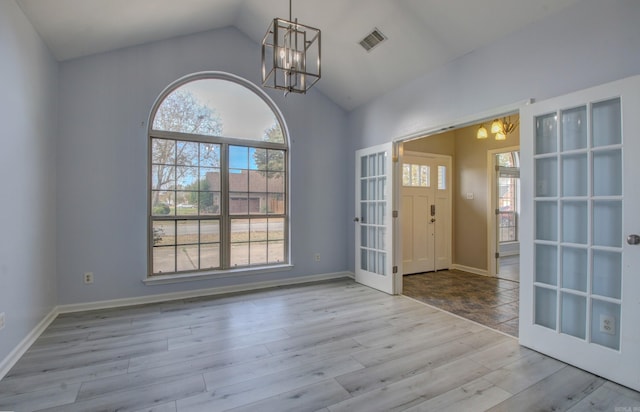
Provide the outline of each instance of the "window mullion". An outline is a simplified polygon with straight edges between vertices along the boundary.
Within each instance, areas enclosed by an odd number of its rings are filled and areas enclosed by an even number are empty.
[[[221,169],[221,209],[220,214],[221,236],[221,266],[224,270],[230,267],[231,232],[231,222],[229,214],[229,144],[223,144],[221,148],[221,161],[220,165]]]

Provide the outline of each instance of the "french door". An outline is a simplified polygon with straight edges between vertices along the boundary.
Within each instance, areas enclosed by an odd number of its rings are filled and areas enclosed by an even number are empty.
[[[393,185],[394,168],[393,155],[393,143],[385,144],[356,151],[356,183],[355,232],[356,254],[355,271],[356,281],[363,284],[390,294],[400,294],[401,284],[395,275],[398,270],[394,264],[393,243],[394,227],[393,208],[394,204]]]
[[[522,195],[520,313],[520,343],[561,360],[640,391],[640,237],[640,192],[637,179],[640,173],[640,76],[637,76],[526,106],[521,111],[521,173]]]

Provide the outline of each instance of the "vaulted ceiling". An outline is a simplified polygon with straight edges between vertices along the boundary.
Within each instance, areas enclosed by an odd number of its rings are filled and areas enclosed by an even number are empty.
[[[346,110],[351,110],[400,85],[526,26],[582,0],[297,0],[293,0],[293,16],[302,23],[322,29],[322,78],[316,87]],[[154,41],[233,25],[257,43],[261,41],[271,20],[275,17],[289,18],[289,2],[283,0],[16,0],[56,58],[60,61]],[[389,39],[370,52],[365,51],[358,43],[374,28],[378,28]]]

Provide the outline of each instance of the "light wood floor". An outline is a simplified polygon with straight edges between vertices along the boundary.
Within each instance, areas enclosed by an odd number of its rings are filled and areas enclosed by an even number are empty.
[[[640,408],[640,394],[519,346],[515,339],[402,296],[389,296],[345,279],[255,292],[64,315],[56,319],[0,384],[0,410],[31,411],[262,411],[463,411],[554,411],[613,410],[615,406]]]

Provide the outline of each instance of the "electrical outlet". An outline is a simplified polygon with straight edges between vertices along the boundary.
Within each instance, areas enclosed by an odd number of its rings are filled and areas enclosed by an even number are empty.
[[[314,260],[317,262],[321,261],[320,260],[320,254],[318,253],[317,252],[314,256]]]
[[[611,335],[615,335],[616,331],[615,318],[612,316],[604,314],[600,314],[600,332],[603,333]]]
[[[93,272],[85,272],[83,276],[84,285],[85,284],[93,284],[94,282],[94,276]]]
[[[1,313],[0,314],[0,330],[2,330],[5,326],[5,313],[3,312]]]

